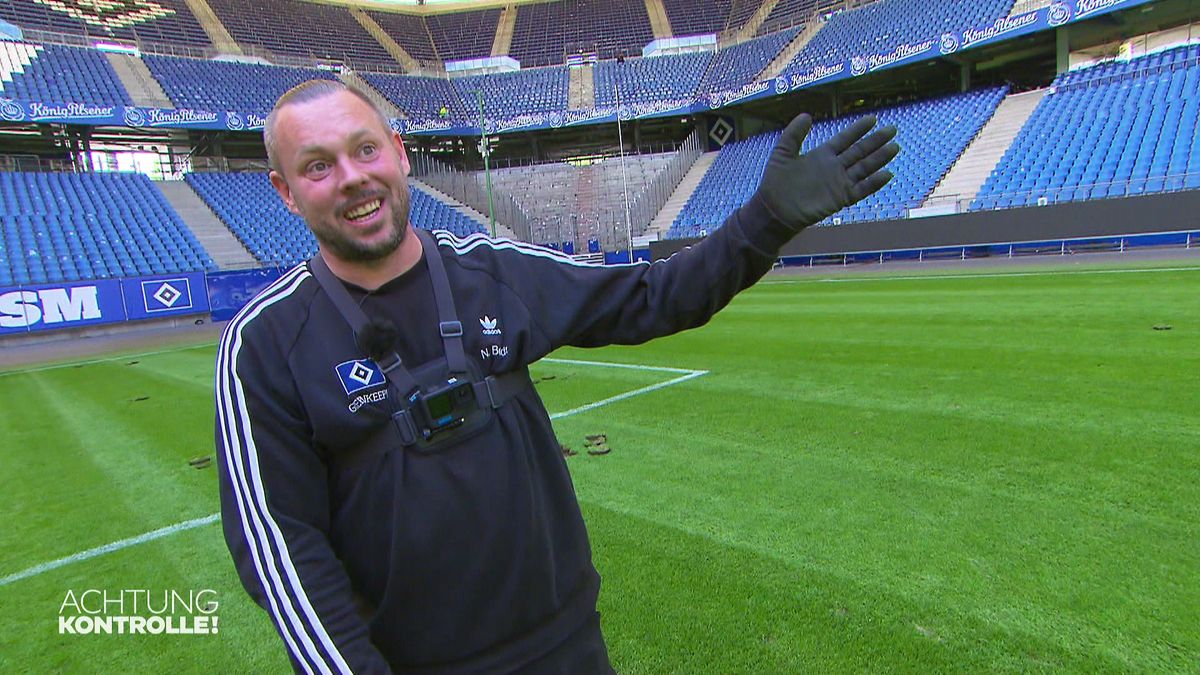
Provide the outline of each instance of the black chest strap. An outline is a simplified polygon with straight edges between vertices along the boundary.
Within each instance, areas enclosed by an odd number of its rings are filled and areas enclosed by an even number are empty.
[[[438,312],[439,328],[449,372],[474,380],[468,365],[463,345],[463,327],[458,318],[449,280],[435,240],[429,232],[414,227],[410,232],[420,237]],[[334,275],[318,252],[309,261],[309,268],[322,288],[352,329],[357,340],[370,321],[360,305],[354,301],[342,282]],[[499,375],[490,375],[480,381],[472,382],[477,401],[480,406],[499,408],[531,384],[527,368],[523,367],[516,371]],[[407,397],[419,388],[419,384],[406,367],[397,353],[393,350],[377,364],[402,397]]]

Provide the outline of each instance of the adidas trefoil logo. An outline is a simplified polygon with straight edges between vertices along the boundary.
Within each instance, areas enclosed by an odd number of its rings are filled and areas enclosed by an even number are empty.
[[[498,327],[498,319],[485,316],[479,319],[482,329],[482,333],[485,335],[501,335],[502,331]]]

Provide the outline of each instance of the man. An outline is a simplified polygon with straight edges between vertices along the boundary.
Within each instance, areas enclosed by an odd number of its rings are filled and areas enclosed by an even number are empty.
[[[216,368],[217,439],[224,532],[243,584],[256,602],[268,610],[299,672],[504,672],[585,674],[611,672],[596,610],[599,582],[573,487],[545,408],[529,381],[526,366],[563,345],[633,344],[702,325],[734,296],[770,270],[778,249],[801,229],[878,190],[892,177],[883,167],[898,153],[892,127],[869,133],[875,121],[867,118],[805,156],[798,151],[812,121],[801,115],[785,129],[755,196],[705,240],[663,262],[607,267],[583,265],[552,252],[521,243],[416,231],[409,223],[408,161],[402,141],[365,96],[336,82],[314,81],[291,90],[278,100],[264,131],[274,186],[289,209],[303,217],[319,242],[319,256],[289,272],[249,303],[228,325],[220,342]]]

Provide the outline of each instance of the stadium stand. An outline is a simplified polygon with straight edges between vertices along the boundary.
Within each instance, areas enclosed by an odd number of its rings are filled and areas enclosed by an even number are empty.
[[[1114,61],[1061,74],[984,184],[972,205],[972,210],[1034,205],[1042,199],[1051,202],[1109,198],[1184,189],[1200,189],[1200,65],[1200,45],[1188,45],[1125,61]]]
[[[701,78],[713,56],[712,51],[693,54],[673,55],[631,59],[621,63],[614,61],[600,61],[595,68],[595,99],[598,106],[616,105],[614,88],[619,86],[622,103],[640,103],[671,99],[691,98],[695,95]]]
[[[779,0],[767,15],[757,31],[757,35],[763,35],[784,28],[807,23],[809,19],[819,12],[827,11],[832,7],[842,5],[836,0]]]
[[[568,95],[569,75],[565,66],[515,71],[510,73],[500,73],[452,78],[452,83],[465,105],[477,105],[476,90],[483,90],[485,115],[489,118],[513,117],[524,114],[564,111],[568,108]]]
[[[278,97],[292,87],[310,79],[337,79],[332,73],[322,70],[303,68],[294,68],[222,61],[188,59],[150,55],[142,56],[144,62],[176,107],[203,110],[221,110],[264,113],[270,111]]]
[[[0,41],[0,92],[4,97],[21,100],[54,103],[68,103],[72,102],[107,105],[132,105],[132,101],[109,62],[98,50],[54,45],[40,45],[15,41]]]
[[[45,2],[41,0],[0,0],[0,19],[25,29],[84,36],[95,39],[115,39],[141,44],[146,42],[203,48],[211,46],[210,40],[184,0],[129,0],[125,2],[91,3]]]
[[[763,0],[733,0],[726,27],[726,31],[734,31],[745,25],[761,7]]]
[[[570,240],[580,243],[590,239],[601,241],[610,248],[619,248],[626,235],[623,207],[624,184],[627,180],[631,204],[640,193],[667,165],[675,153],[656,153],[626,156],[623,177],[620,159],[610,157],[600,162],[585,166],[575,166],[562,162],[498,169],[491,172],[495,189],[511,196],[528,214],[531,225],[531,241],[556,244]]]
[[[519,5],[509,55],[526,67],[562,64],[567,53],[596,51],[600,59],[611,59],[623,54],[629,56],[641,54],[643,47],[654,39],[649,17],[643,0],[562,0],[558,2]]]
[[[895,177],[884,189],[860,203],[842,211],[821,224],[829,224],[905,217],[907,210],[920,204],[994,112],[1008,90],[997,87],[875,110],[882,124],[896,124],[899,129],[898,141],[903,150],[891,167]],[[718,225],[749,198],[760,180],[770,151],[777,142],[780,132],[774,131],[729,144],[722,151],[668,231],[667,238],[695,237]],[[822,143],[860,117],[860,112],[830,120],[817,122],[805,142],[804,152]]]
[[[670,24],[676,37],[681,36],[721,33],[729,18],[733,0],[662,0]]]
[[[734,88],[753,81],[780,51],[784,47],[794,39],[801,29],[797,27],[766,36],[756,38],[719,50],[713,58],[701,81],[700,91],[714,91]]]
[[[367,14],[383,28],[385,32],[411,56],[418,61],[433,62],[438,60],[438,53],[426,22],[421,16],[392,12],[368,11]]]
[[[147,177],[140,174],[99,174],[0,172],[0,221],[3,234],[0,243],[0,286],[209,270],[216,270],[216,265]]]
[[[264,172],[224,173],[189,173],[184,178],[259,262],[266,266],[289,266],[311,257],[316,251],[316,241],[302,219],[286,210]],[[482,231],[481,226],[420,189],[410,185],[411,208],[410,219],[417,227],[446,230],[460,236]]]
[[[229,32],[240,44],[249,45],[280,55],[287,55],[348,63],[360,67],[364,64],[395,64],[395,60],[386,51],[353,17],[345,7],[290,0],[257,0],[253,4],[239,0],[208,0],[209,5]]]
[[[890,52],[899,45],[938,39],[944,32],[964,26],[981,26],[1008,15],[1014,0],[946,0],[931,3],[926,0],[879,0],[872,3],[833,15],[830,19],[784,70],[784,74],[807,70],[818,65],[828,65],[856,57],[862,57]]]
[[[449,61],[482,58],[490,56],[501,11],[499,8],[486,10],[426,16],[426,23],[439,57],[445,61]]]
[[[441,78],[360,72],[359,75],[411,118],[421,120],[436,120],[441,118],[440,111],[443,106],[447,107],[449,121],[471,120],[478,117],[473,108],[466,107],[454,85],[447,79]]]

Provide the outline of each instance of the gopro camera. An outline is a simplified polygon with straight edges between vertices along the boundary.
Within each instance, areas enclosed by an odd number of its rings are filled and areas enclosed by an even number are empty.
[[[438,433],[453,429],[463,424],[468,414],[477,408],[473,387],[469,381],[450,378],[445,384],[437,386],[427,391],[418,391],[409,398],[410,407],[416,414],[422,435],[427,440]]]

